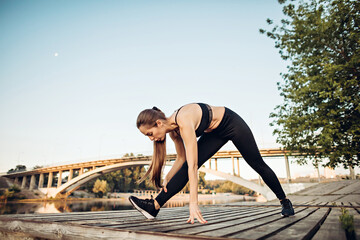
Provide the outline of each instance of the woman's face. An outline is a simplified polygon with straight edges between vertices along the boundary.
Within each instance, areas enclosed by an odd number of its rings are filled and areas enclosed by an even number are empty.
[[[139,129],[145,136],[148,136],[151,141],[164,141],[166,134],[166,130],[164,125],[162,121],[158,120],[157,121],[157,125],[152,127],[147,126],[143,125],[140,126]]]

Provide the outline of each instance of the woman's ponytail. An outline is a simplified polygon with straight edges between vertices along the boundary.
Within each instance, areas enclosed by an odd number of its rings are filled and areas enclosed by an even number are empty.
[[[161,182],[161,176],[162,172],[166,159],[166,135],[163,141],[154,141],[154,145],[152,161],[148,170],[142,178],[137,182],[139,183],[143,182],[147,177],[151,173],[150,178],[152,182],[156,187],[160,188],[162,187]],[[143,125],[148,125],[146,126],[152,127],[157,126],[156,121],[160,119],[162,120],[166,120],[165,114],[161,110],[154,106],[152,109],[147,109],[142,111],[139,115],[137,119],[137,128]]]

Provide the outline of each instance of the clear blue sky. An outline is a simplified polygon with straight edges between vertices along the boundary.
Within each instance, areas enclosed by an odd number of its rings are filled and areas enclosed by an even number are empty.
[[[72,161],[117,157],[129,152],[147,154],[152,154],[152,143],[137,130],[135,122],[138,113],[145,108],[158,107],[168,115],[182,105],[192,102],[204,102],[214,105],[227,106],[241,115],[251,127],[260,148],[276,147],[275,138],[272,134],[269,116],[274,107],[282,102],[275,82],[281,81],[280,72],[286,71],[286,63],[281,60],[272,40],[259,33],[259,28],[266,27],[266,18],[282,19],[281,6],[275,1],[247,1],[243,0],[209,1],[89,1],[21,1],[1,0],[0,8],[0,173],[21,164],[31,168],[36,165],[46,165]],[[168,153],[175,153],[173,144],[168,142]],[[235,149],[232,144],[226,144],[223,149]]]

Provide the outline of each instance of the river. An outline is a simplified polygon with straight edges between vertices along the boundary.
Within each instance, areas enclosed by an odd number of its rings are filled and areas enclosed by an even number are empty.
[[[57,213],[74,212],[97,211],[126,210],[134,209],[126,197],[121,198],[103,199],[72,199],[52,201],[36,202],[14,202],[0,203],[0,214],[28,214],[35,213],[39,214],[46,213]],[[230,203],[242,201],[259,201],[259,199],[253,197],[229,194],[223,194],[214,196],[210,195],[203,195],[199,194],[199,205],[206,205]],[[188,205],[188,195],[180,195],[174,197],[162,207],[180,207]]]

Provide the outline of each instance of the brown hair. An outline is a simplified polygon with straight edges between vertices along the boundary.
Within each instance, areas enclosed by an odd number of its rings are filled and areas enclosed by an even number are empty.
[[[142,178],[137,182],[140,183],[145,180],[147,176],[151,173],[150,178],[152,182],[156,187],[160,188],[162,187],[161,182],[161,175],[162,171],[166,158],[166,138],[162,141],[154,141],[154,147],[152,161],[148,170]],[[151,108],[153,109],[146,109],[141,112],[138,116],[137,121],[137,128],[143,125],[147,125],[151,128],[152,127],[157,126],[156,120],[166,120],[166,116],[161,110],[156,107]]]

